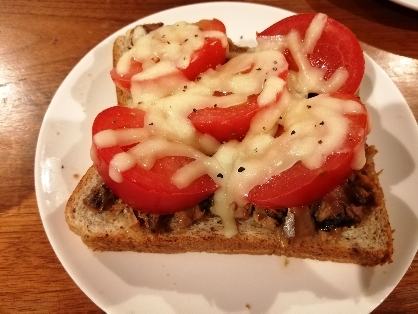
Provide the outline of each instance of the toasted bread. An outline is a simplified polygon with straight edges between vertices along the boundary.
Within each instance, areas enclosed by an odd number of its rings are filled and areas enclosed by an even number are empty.
[[[265,254],[348,263],[354,263],[366,266],[373,266],[391,262],[393,250],[392,230],[389,221],[383,193],[373,159],[377,151],[373,146],[366,146],[366,164],[361,172],[368,177],[374,193],[374,201],[361,221],[349,227],[341,227],[331,232],[316,230],[313,234],[292,238],[284,237],[283,226],[268,228],[258,222],[255,215],[243,220],[237,220],[238,234],[230,239],[221,234],[223,227],[221,218],[210,213],[187,228],[179,230],[173,229],[163,232],[157,232],[146,226],[138,216],[138,212],[117,198],[106,210],[94,210],[83,201],[92,190],[104,183],[93,165],[83,177],[68,201],[65,211],[65,218],[71,230],[78,235],[87,246],[96,251],[128,251],[162,253],[204,252],[234,254]],[[119,37],[115,42],[113,51],[114,63],[132,46],[130,31],[124,36]],[[130,94],[117,88],[118,105],[130,106],[131,100]]]
[[[393,251],[392,236],[392,231],[385,206],[383,193],[378,181],[378,176],[374,169],[373,157],[376,152],[373,146],[367,148],[367,163],[363,170],[372,180],[377,202],[370,212],[360,224],[331,233],[319,231],[313,236],[304,237],[290,240],[280,235],[279,229],[272,229],[261,226],[252,218],[238,222],[239,235],[227,239],[221,232],[223,227],[219,216],[210,215],[195,223],[186,230],[156,233],[140,224],[133,209],[120,201],[113,205],[110,209],[99,212],[91,209],[83,201],[94,187],[103,181],[93,166],[88,170],[69,199],[65,213],[66,220],[71,230],[80,236],[84,243],[93,250],[102,251],[130,251],[160,253],[206,252],[234,254],[271,254],[338,262],[354,263],[369,266],[373,266],[390,262]]]

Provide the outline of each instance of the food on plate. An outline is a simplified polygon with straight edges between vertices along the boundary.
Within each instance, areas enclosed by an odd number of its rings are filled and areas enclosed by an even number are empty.
[[[299,14],[284,19],[256,34],[256,47],[240,47],[228,39],[225,25],[217,19],[200,21],[196,23],[179,22],[173,25],[153,24],[139,25],[116,39],[113,51],[114,67],[110,74],[116,86],[118,105],[99,112],[93,123],[91,157],[94,164],[83,177],[68,201],[65,214],[68,225],[91,249],[98,250],[174,253],[196,251],[223,253],[272,254],[373,266],[391,261],[393,251],[392,234],[382,190],[374,164],[375,148],[365,143],[371,128],[366,106],[356,95],[364,73],[364,58],[359,42],[347,28],[323,14]]]

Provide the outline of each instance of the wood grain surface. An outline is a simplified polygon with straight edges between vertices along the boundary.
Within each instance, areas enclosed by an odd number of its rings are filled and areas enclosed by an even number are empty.
[[[129,23],[153,13],[180,5],[196,2],[173,0],[145,1],[123,0],[91,1],[20,0],[4,1],[0,2],[0,254],[0,313],[34,312],[39,313],[98,313],[102,312],[73,282],[58,260],[51,247],[44,231],[38,210],[34,186],[34,160],[37,138],[44,114],[55,92],[66,76],[81,58],[103,39]],[[383,69],[395,83],[406,99],[416,119],[418,118],[418,12],[397,5],[388,1],[359,0],[343,1],[338,0],[274,1],[264,1],[258,2],[298,12],[322,12],[346,25],[357,35],[365,50]],[[400,283],[373,313],[418,313],[418,257],[416,256],[411,266]]]

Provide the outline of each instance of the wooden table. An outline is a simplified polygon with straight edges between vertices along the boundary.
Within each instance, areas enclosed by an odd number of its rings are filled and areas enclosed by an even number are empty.
[[[174,7],[182,1],[106,1],[92,0],[56,1],[2,0],[0,4],[0,207],[0,313],[25,312],[60,313],[65,312],[96,313],[101,311],[76,285],[65,271],[55,255],[45,234],[38,211],[35,194],[33,169],[36,141],[44,114],[55,92],[65,77],[80,59],[101,40],[127,24],[152,13]],[[257,1],[297,12],[322,12],[348,26],[364,44],[364,49],[388,74],[403,94],[418,120],[418,13],[387,1],[338,0],[274,1]],[[374,313],[410,313],[418,311],[418,254],[402,281]],[[183,1],[186,5],[192,1]]]

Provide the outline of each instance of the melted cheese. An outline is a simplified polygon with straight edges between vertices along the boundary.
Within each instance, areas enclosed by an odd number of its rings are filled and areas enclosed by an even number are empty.
[[[227,45],[225,35],[218,32],[201,32],[196,26],[181,22],[171,26],[164,26],[147,35],[139,29],[135,34],[135,46],[121,58],[116,69],[121,75],[127,72],[132,59],[142,62],[144,71],[132,77],[132,91],[133,102],[146,112],[144,129],[106,130],[95,135],[94,142],[99,147],[140,143],[128,151],[116,155],[111,162],[109,174],[114,181],[123,181],[122,173],[137,164],[149,170],[157,159],[166,156],[185,156],[196,159],[177,171],[171,181],[179,188],[187,187],[191,182],[204,174],[209,174],[219,187],[214,196],[214,204],[210,210],[223,219],[225,237],[232,237],[238,232],[234,217],[234,206],[245,206],[249,192],[253,187],[265,183],[269,178],[282,172],[300,161],[310,169],[321,167],[325,157],[333,151],[341,149],[350,123],[344,115],[364,111],[363,107],[356,102],[332,98],[323,93],[336,92],[344,83],[348,74],[345,69],[338,69],[327,82],[323,78],[325,70],[312,67],[307,57],[314,47],[326,23],[326,15],[317,15],[312,22],[303,40],[296,31],[273,39],[260,39],[257,48],[249,52],[238,55],[225,64],[202,74],[199,80],[192,82],[178,76],[177,68],[187,68],[193,51],[201,47],[206,36],[220,38]],[[187,116],[194,110],[216,106],[224,108],[244,103],[250,95],[258,95],[256,103],[264,108],[252,120],[249,131],[243,140],[220,143],[209,135],[203,135],[196,131]],[[290,49],[300,70],[296,73],[290,71],[287,85],[278,75],[289,68],[282,52],[286,48]],[[364,165],[364,150],[360,142],[352,167],[357,170]],[[280,137],[274,137],[279,123],[286,130]],[[307,93],[316,92],[323,94],[307,100]],[[153,78],[164,78],[164,84],[154,84]],[[226,96],[214,96],[214,92],[224,92]],[[139,85],[135,86],[135,81],[142,81]]]
[[[330,93],[339,90],[344,84],[348,76],[348,71],[344,68],[340,68],[335,71],[328,80],[324,80],[324,76],[326,72],[325,68],[312,67],[307,55],[311,53],[321,35],[327,20],[327,16],[323,14],[317,14],[312,21],[306,32],[305,38],[301,38],[299,33],[294,30],[290,31],[288,35],[284,36],[278,36],[270,38],[258,38],[258,43],[257,50],[263,50],[268,49],[282,51],[289,49],[298,67],[299,72],[289,71],[289,88],[294,95],[298,95],[302,98],[306,98],[309,93]]]
[[[129,145],[144,141],[144,140],[148,139],[150,134],[147,128],[125,128],[124,129],[112,130],[110,129],[102,131],[96,134],[93,138],[94,143],[99,147],[103,148],[110,147],[118,145],[123,146]]]
[[[154,68],[156,64],[156,60],[163,62],[167,61],[171,64],[181,69],[187,68],[190,63],[192,55],[190,52],[197,50],[203,45],[205,38],[210,37],[219,38],[225,48],[227,45],[227,39],[224,33],[217,31],[201,31],[198,26],[184,22],[178,22],[178,23],[161,27],[148,34],[139,31],[135,33],[135,37],[134,46],[121,57],[116,68],[117,72],[122,75],[127,73],[130,68],[131,60],[141,62],[145,72],[150,68]],[[158,70],[164,72],[166,69],[159,68]]]

